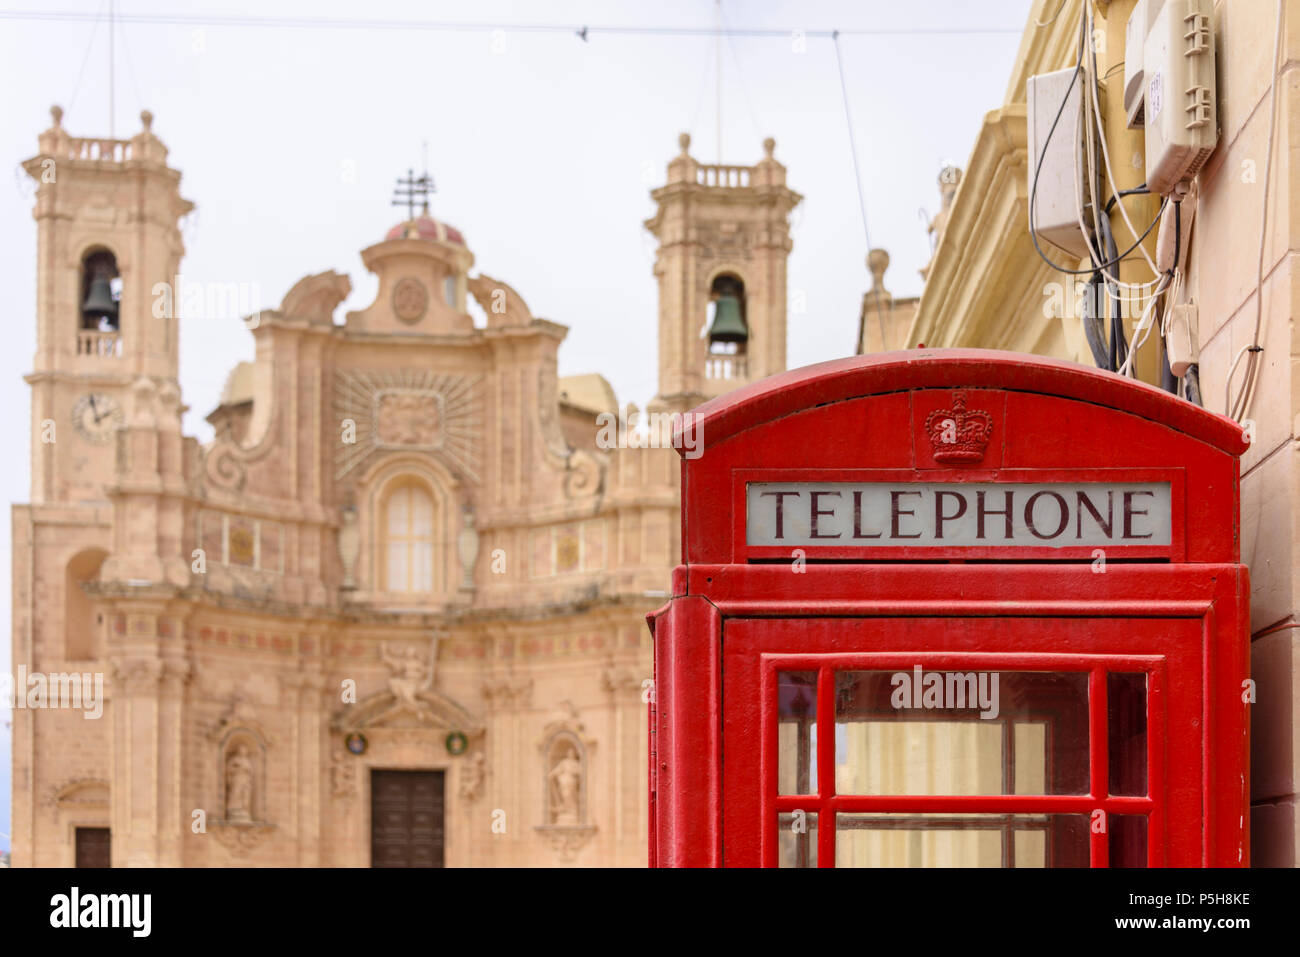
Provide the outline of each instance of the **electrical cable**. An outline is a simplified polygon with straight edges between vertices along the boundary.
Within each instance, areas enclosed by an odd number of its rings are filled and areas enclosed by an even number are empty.
[[[1199,364],[1191,364],[1183,378],[1183,388],[1184,396],[1187,400],[1199,406],[1204,407],[1199,380]]]
[[[1093,107],[1092,115],[1098,130],[1105,172],[1112,189],[1114,192],[1116,180],[1110,158],[1104,130],[1101,124],[1100,109],[1095,82],[1087,84],[1087,91],[1092,101]],[[1137,232],[1122,201],[1117,200],[1119,209],[1130,234],[1136,236]],[[1088,35],[1091,38],[1095,23],[1092,14],[1092,4],[1088,1],[1085,6]],[[1137,246],[1154,275],[1158,275],[1159,271],[1151,257],[1140,242]],[[1095,75],[1095,50],[1092,56],[1093,71]]]
[[[835,51],[852,159],[862,221],[868,254],[872,248],[869,232],[865,198],[854,134],[843,65],[838,39],[838,32],[832,36]],[[873,296],[878,324],[880,329],[882,350],[886,348],[887,342],[886,332],[881,305],[884,290],[874,290],[877,294]]]
[[[1257,283],[1255,293],[1256,311],[1254,332],[1251,345],[1240,352],[1234,361],[1225,384],[1225,407],[1230,417],[1240,423],[1249,411],[1253,401],[1258,369],[1259,354],[1263,351],[1260,342],[1263,322],[1262,299],[1265,248],[1268,234],[1268,216],[1273,149],[1276,130],[1277,104],[1276,82],[1281,56],[1285,7],[1285,0],[1279,0],[1275,31],[1275,49],[1270,86],[1270,107],[1259,248],[1257,267]],[[1232,377],[1241,358],[1247,351],[1250,355],[1241,389],[1235,401],[1229,402]]]

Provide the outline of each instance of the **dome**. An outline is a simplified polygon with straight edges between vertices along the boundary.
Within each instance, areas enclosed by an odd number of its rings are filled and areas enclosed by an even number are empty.
[[[398,224],[388,231],[385,240],[392,240],[409,238],[443,242],[461,246],[466,246],[463,236],[456,228],[436,220],[427,215],[422,215],[412,220],[408,220]]]

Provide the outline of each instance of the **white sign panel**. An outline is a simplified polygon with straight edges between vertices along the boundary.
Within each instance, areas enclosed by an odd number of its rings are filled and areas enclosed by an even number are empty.
[[[756,546],[799,547],[1067,547],[1086,548],[1122,545],[1169,546],[1172,540],[1171,486],[1166,482],[1077,483],[919,483],[759,482],[747,484],[747,545]]]

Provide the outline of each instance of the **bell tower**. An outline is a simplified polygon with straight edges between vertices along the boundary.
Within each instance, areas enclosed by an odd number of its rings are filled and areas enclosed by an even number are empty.
[[[53,106],[51,127],[39,135],[39,153],[22,164],[37,185],[33,215],[38,224],[37,285],[37,343],[32,372],[25,378],[32,387],[32,501],[36,503],[101,500],[115,473],[117,434],[133,415],[133,395],[150,388],[178,396],[178,299],[173,286],[184,250],[177,221],[194,207],[179,195],[180,173],[166,166],[167,149],[151,130],[152,114],[142,112],[142,131],[130,139],[75,138],[62,128],[62,109]]]
[[[690,135],[679,135],[680,154],[668,164],[668,183],[652,192],[658,211],[644,224],[660,241],[654,270],[659,284],[659,391],[653,405],[669,411],[686,410],[706,399],[786,369],[786,267],[790,249],[789,214],[803,197],[786,187],[786,168],[774,159],[775,140],[764,140],[765,157],[753,166],[705,165],[689,156]]]

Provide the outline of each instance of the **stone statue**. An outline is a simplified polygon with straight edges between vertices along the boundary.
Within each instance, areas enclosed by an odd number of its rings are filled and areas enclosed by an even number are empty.
[[[252,821],[253,765],[248,746],[240,743],[227,759],[226,768],[226,821]]]
[[[381,658],[393,672],[389,680],[389,688],[399,702],[416,711],[422,710],[417,701],[417,694],[430,683],[429,665],[417,649],[399,646],[391,649],[386,642],[381,648]]]
[[[574,747],[570,744],[561,754],[549,773],[551,823],[555,825],[578,825],[580,821],[579,797],[582,774],[581,761]]]

